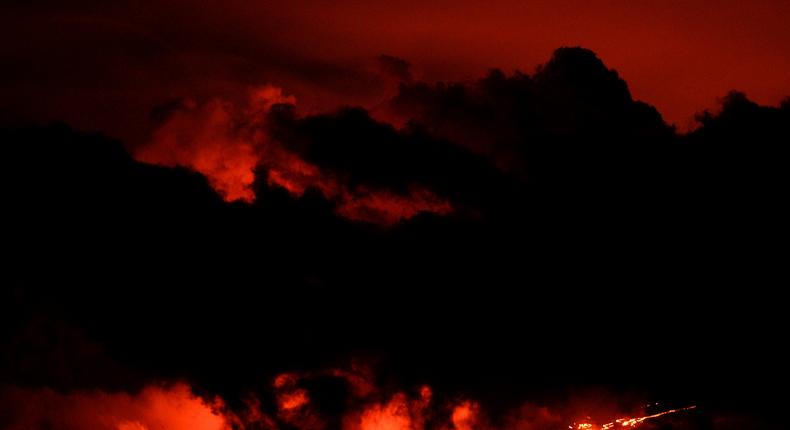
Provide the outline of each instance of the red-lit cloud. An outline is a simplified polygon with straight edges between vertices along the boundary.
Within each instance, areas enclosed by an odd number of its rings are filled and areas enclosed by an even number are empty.
[[[477,403],[469,401],[464,401],[454,406],[451,416],[453,427],[457,430],[472,430],[477,426],[479,418],[479,406]]]
[[[328,199],[336,203],[336,213],[353,221],[362,221],[385,225],[391,225],[424,212],[446,215],[452,211],[451,203],[424,186],[415,185],[408,190],[399,192],[360,185],[352,187],[338,173],[304,160],[298,153],[272,137],[268,130],[269,114],[274,105],[294,105],[296,99],[283,93],[281,89],[271,86],[264,86],[250,90],[246,101],[239,104],[216,98],[203,103],[190,100],[180,103],[154,133],[150,143],[136,147],[134,155],[139,161],[172,167],[179,166],[189,168],[205,175],[214,189],[227,201],[244,201],[251,204],[255,199],[254,185],[257,168],[265,172],[268,185],[281,187],[296,197],[302,196],[308,188],[317,189]]]
[[[176,110],[161,127],[155,131],[150,144],[139,147],[134,155],[138,160],[172,167],[179,166],[187,167],[206,175],[213,187],[228,201],[242,200],[250,202],[255,199],[251,187],[254,180],[254,170],[259,160],[261,150],[267,149],[266,138],[260,130],[241,129],[250,123],[257,124],[274,103],[295,103],[295,98],[283,95],[280,89],[266,86],[250,91],[248,106],[244,112],[239,112],[231,102],[215,99],[201,105],[191,100],[185,101],[180,109]],[[285,174],[302,176],[309,167],[298,164],[298,160],[285,160],[286,164],[293,166]],[[271,153],[266,161],[275,164],[275,158],[286,158],[288,154],[277,154]]]

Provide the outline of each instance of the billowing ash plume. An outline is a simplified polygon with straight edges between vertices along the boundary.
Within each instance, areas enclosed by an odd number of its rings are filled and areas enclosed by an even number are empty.
[[[700,114],[698,129],[683,135],[668,127],[653,108],[632,99],[624,82],[589,51],[566,47],[532,75],[492,73],[474,83],[434,84],[406,81],[382,113],[351,107],[323,113],[300,113],[287,93],[268,86],[256,89],[242,102],[219,99],[180,102],[165,110],[149,144],[126,151],[120,142],[60,125],[3,130],[5,224],[3,252],[9,262],[0,299],[0,364],[1,428],[56,428],[59,415],[75,420],[60,428],[78,428],[95,413],[85,402],[133,411],[96,428],[173,426],[172,420],[147,415],[151,407],[171,418],[170,405],[178,404],[219,425],[308,430],[464,430],[566,428],[585,430],[695,405],[697,409],[638,422],[646,427],[697,416],[685,428],[761,427],[747,417],[758,416],[773,424],[786,403],[771,390],[786,387],[784,302],[774,286],[783,273],[781,249],[786,204],[790,103],[761,107],[737,92],[724,97],[720,111]],[[647,411],[626,407],[567,409],[561,394],[593,386],[620,399],[663,404]],[[341,372],[314,370],[357,356],[387,357],[374,380],[357,369]],[[73,326],[95,345],[58,330],[29,329],[42,320],[58,326]],[[387,59],[403,79],[405,64]]]
[[[174,107],[154,132],[150,143],[133,149],[137,160],[168,166],[182,166],[201,172],[226,201],[255,201],[255,179],[269,187],[282,187],[297,199],[311,189],[331,203],[335,213],[351,220],[392,225],[425,212],[438,215],[479,213],[493,210],[511,212],[521,204],[518,195],[540,195],[555,199],[570,195],[583,199],[595,196],[618,200],[620,194],[661,200],[669,193],[680,197],[701,184],[704,172],[714,173],[717,178],[729,173],[714,171],[727,162],[716,157],[737,157],[721,145],[699,143],[702,130],[681,136],[664,122],[655,108],[632,98],[625,82],[590,51],[579,48],[561,48],[532,75],[517,72],[510,77],[496,70],[475,83],[434,84],[412,81],[406,61],[383,55],[379,61],[401,81],[398,93],[372,117],[363,108],[345,108],[333,113],[298,115],[294,99],[271,85],[251,90],[244,103],[215,99],[202,102],[186,101]],[[742,96],[728,96],[722,118],[750,103]],[[504,208],[505,198],[493,196],[491,190],[516,197]],[[744,181],[760,180],[766,172],[759,168]],[[713,117],[701,117],[701,124],[715,124]],[[772,130],[771,136],[781,136],[781,130]],[[782,109],[773,114],[779,121]],[[395,127],[380,119],[400,124]]]
[[[266,141],[263,127],[266,115],[273,105],[283,103],[294,103],[296,99],[283,95],[280,89],[272,87],[261,87],[250,92],[247,106],[241,109],[226,101],[215,99],[199,105],[193,100],[185,101],[174,109],[164,123],[154,133],[151,143],[138,149],[135,156],[140,161],[174,167],[179,166],[190,168],[205,175],[216,190],[228,201],[244,200],[251,201],[255,199],[251,188],[254,180],[254,170],[261,156],[260,152],[266,152],[266,163],[271,166],[284,165],[283,169],[293,170],[305,170],[309,167],[296,166],[288,169],[290,162],[280,160],[287,157],[284,150]]]
[[[595,156],[617,145],[617,151],[631,151],[638,156],[657,140],[667,141],[673,132],[663,121],[660,114],[652,106],[633,100],[626,84],[614,70],[609,70],[593,52],[578,48],[561,48],[556,51],[551,59],[530,75],[518,71],[509,77],[499,70],[493,70],[484,78],[469,84],[457,83],[430,85],[422,82],[402,84],[399,94],[390,101],[390,109],[393,115],[425,125],[431,133],[449,139],[491,159],[501,168],[517,175],[529,175],[533,164],[540,168],[541,157],[561,145],[565,157],[571,157],[584,150]],[[601,163],[600,159],[586,160],[592,164]]]

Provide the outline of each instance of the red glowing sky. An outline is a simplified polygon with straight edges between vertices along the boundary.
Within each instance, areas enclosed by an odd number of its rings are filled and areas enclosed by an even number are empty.
[[[6,95],[0,105],[0,120],[64,120],[82,128],[97,129],[128,140],[140,138],[151,108],[178,97],[207,95],[224,96],[251,85],[273,84],[296,96],[302,109],[322,109],[342,103],[375,103],[382,95],[382,83],[371,71],[372,59],[383,53],[410,60],[418,77],[428,80],[473,79],[492,67],[529,71],[548,59],[553,49],[563,45],[581,45],[594,50],[628,81],[635,97],[656,105],[668,120],[686,129],[695,112],[715,106],[717,99],[733,88],[742,90],[758,102],[774,104],[790,91],[790,30],[790,2],[779,0],[660,1],[640,2],[617,0],[513,1],[430,0],[426,1],[294,0],[280,2],[218,1],[103,2],[88,0],[68,3],[41,0],[14,4],[0,16],[2,48],[0,89]]]
[[[712,105],[717,98],[734,88],[743,90],[759,101],[772,104],[790,92],[790,32],[786,29],[790,18],[790,3],[780,0],[663,1],[640,2],[621,0],[595,1],[513,1],[484,2],[435,0],[421,3],[419,7],[408,1],[380,2],[347,1],[335,2],[304,2],[310,4],[282,11],[301,28],[316,29],[293,40],[301,49],[322,52],[341,58],[365,53],[386,52],[411,60],[427,79],[470,79],[481,75],[490,67],[530,69],[546,60],[555,47],[581,45],[595,50],[610,67],[616,68],[630,84],[636,97],[657,105],[670,121],[683,123],[696,111]]]

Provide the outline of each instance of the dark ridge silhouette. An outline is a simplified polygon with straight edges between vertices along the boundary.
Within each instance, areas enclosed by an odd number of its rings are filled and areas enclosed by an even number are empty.
[[[600,384],[638,389],[679,402],[703,402],[714,410],[740,408],[773,416],[784,407],[770,388],[786,386],[782,298],[772,287],[785,276],[779,251],[784,239],[787,149],[790,102],[777,107],[758,106],[737,92],[725,97],[720,113],[703,113],[698,130],[681,136],[664,123],[656,109],[632,99],[624,82],[590,51],[565,47],[533,75],[493,73],[472,85],[405,83],[391,106],[412,120],[402,131],[376,121],[358,107],[298,119],[285,109],[272,112],[271,134],[305,159],[346,177],[350,183],[398,189],[418,181],[451,200],[456,210],[448,216],[424,214],[386,229],[337,217],[331,201],[312,188],[298,198],[257,176],[255,204],[225,204],[199,173],[135,163],[117,141],[55,125],[2,130],[5,270],[0,308],[3,352],[0,382],[68,388],[108,385],[130,389],[142,378],[183,377],[207,393],[220,393],[234,405],[245,390],[260,390],[272,373],[287,368],[313,368],[361,353],[386,357],[388,373],[454,390],[462,389],[505,403],[517,393],[551,396],[551,388],[564,384]],[[24,334],[31,325],[52,338],[71,337],[49,327],[71,327],[97,344],[101,354],[76,341],[63,353]],[[51,360],[20,360],[24,356],[45,357],[61,354],[96,365],[54,370]],[[110,382],[102,375],[114,366],[128,370]],[[744,309],[760,309],[747,318]]]

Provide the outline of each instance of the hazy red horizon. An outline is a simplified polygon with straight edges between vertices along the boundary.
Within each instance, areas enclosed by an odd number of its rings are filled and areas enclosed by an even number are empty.
[[[703,0],[646,2],[620,1],[515,1],[483,2],[438,0],[415,2],[393,0],[382,4],[353,0],[293,0],[285,3],[208,0],[204,1],[168,0],[145,7],[124,1],[109,5],[92,0],[81,0],[69,6],[46,0],[13,4],[1,19],[4,29],[2,89],[6,95],[0,114],[12,120],[64,120],[82,128],[103,130],[122,137],[134,136],[152,108],[179,97],[224,96],[247,86],[273,84],[296,96],[302,109],[325,109],[341,104],[370,104],[381,98],[386,85],[374,71],[374,59],[383,53],[411,61],[416,78],[427,80],[469,80],[482,76],[489,68],[530,72],[559,46],[582,46],[593,50],[628,82],[634,97],[656,106],[667,120],[683,130],[692,124],[694,113],[715,107],[718,99],[735,88],[761,104],[775,104],[790,93],[790,2],[778,0],[737,1],[721,0],[714,6]]]

